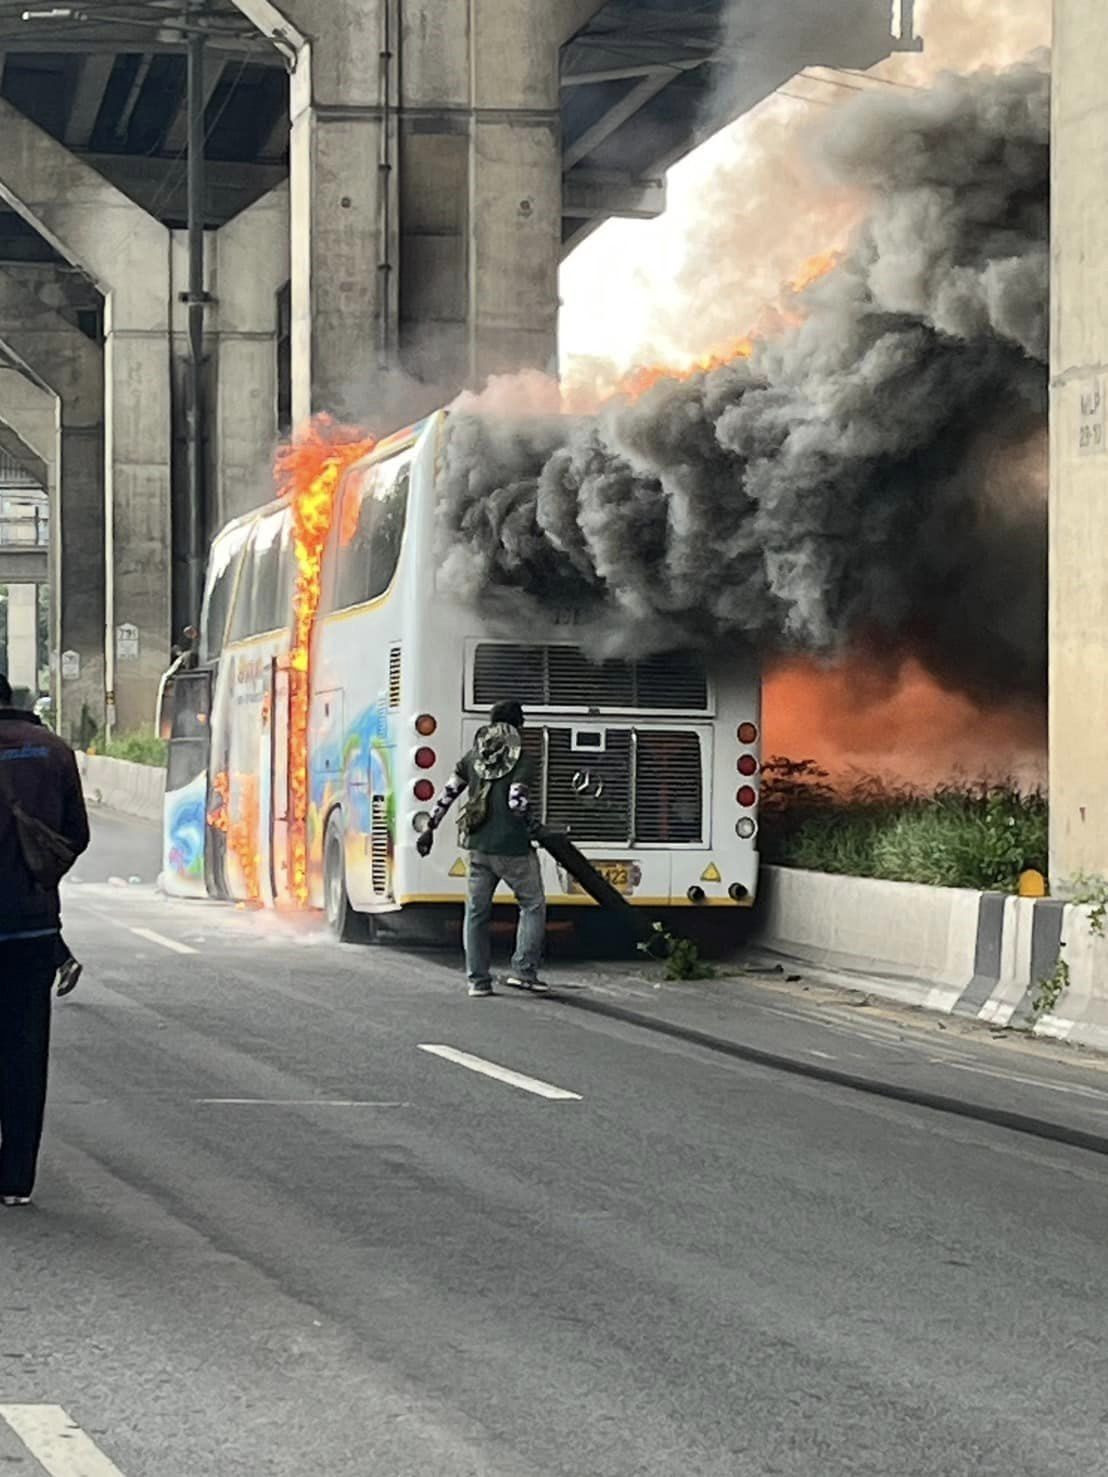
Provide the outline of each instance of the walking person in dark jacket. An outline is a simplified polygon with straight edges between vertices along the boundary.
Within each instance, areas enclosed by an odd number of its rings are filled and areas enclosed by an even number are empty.
[[[61,958],[58,880],[89,844],[89,827],[74,753],[31,712],[13,709],[10,682],[0,673],[0,1205],[28,1205],[33,1187],[46,1100],[51,988]]]
[[[465,919],[465,947],[469,994],[476,997],[492,996],[490,933],[494,894],[501,880],[512,889],[520,908],[516,946],[506,984],[539,992],[547,988],[538,975],[545,935],[546,901],[539,861],[530,838],[532,763],[523,752],[522,733],[524,714],[519,703],[507,702],[493,708],[489,724],[478,733],[473,749],[461,758],[438,798],[427,830],[420,835],[416,847],[422,856],[430,855],[435,831],[459,795],[469,792],[461,823],[462,843],[470,851]]]

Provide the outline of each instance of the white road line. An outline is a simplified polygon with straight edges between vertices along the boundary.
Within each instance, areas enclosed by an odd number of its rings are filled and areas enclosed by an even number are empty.
[[[418,1049],[449,1061],[473,1071],[549,1100],[566,1101],[582,1101],[581,1095],[555,1086],[445,1045],[437,1044],[418,1044]]]
[[[228,1105],[338,1108],[397,1108],[409,1106],[408,1103],[398,1101],[356,1100],[281,1099],[225,1098],[198,1098],[192,1101],[198,1105]]]
[[[821,1050],[810,1048],[810,1054],[816,1057],[825,1060],[832,1061],[836,1060],[834,1056]]]
[[[130,927],[129,931],[136,936],[173,952],[184,955],[192,955],[198,953],[196,949],[169,938],[153,930],[141,927]]]
[[[1,1405],[0,1416],[50,1477],[124,1477],[121,1472],[71,1419],[62,1407],[53,1405]]]

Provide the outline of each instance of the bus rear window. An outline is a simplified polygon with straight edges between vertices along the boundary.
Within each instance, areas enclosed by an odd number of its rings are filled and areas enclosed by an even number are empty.
[[[364,474],[348,478],[344,489],[340,513],[336,587],[333,608],[342,609],[372,601],[386,593],[395,575],[401,552],[407,512],[410,476],[409,458],[397,458],[366,470]]]

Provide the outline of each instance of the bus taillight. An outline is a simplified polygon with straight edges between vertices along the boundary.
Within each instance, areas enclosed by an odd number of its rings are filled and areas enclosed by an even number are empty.
[[[422,737],[430,737],[437,731],[437,719],[432,715],[424,713],[420,715],[415,721],[415,728],[417,733]]]
[[[437,761],[437,757],[435,751],[429,747],[424,746],[419,748],[415,753],[414,760],[416,767],[424,770],[431,769]]]
[[[741,786],[737,792],[736,796],[736,800],[739,805],[745,808],[751,807],[755,805],[757,800],[757,794],[754,788],[750,786]]]
[[[756,774],[758,769],[758,762],[755,756],[750,754],[745,754],[740,756],[737,762],[737,768],[739,773],[746,777],[750,777]]]
[[[424,803],[430,801],[434,795],[434,784],[428,779],[419,779],[414,784],[413,791],[415,798],[419,801]]]
[[[743,722],[738,727],[737,732],[737,736],[740,742],[746,745],[751,745],[755,743],[758,737],[758,730],[755,724],[751,722]]]

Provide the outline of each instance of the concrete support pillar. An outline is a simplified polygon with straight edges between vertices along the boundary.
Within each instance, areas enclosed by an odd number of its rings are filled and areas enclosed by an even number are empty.
[[[53,608],[51,655],[57,678],[56,697],[60,730],[68,736],[81,728],[85,713],[100,728],[105,720],[105,635],[106,613],[104,545],[105,513],[105,465],[103,427],[104,380],[102,351],[78,329],[43,304],[6,273],[0,272],[0,340],[22,363],[36,383],[53,396],[54,431],[52,455],[43,459],[54,463],[56,491],[51,503],[51,589]],[[0,383],[0,418],[19,421],[20,391],[9,372]],[[80,671],[67,677],[60,667],[61,652],[76,652]],[[44,431],[35,429],[29,434],[41,438]]]
[[[1104,262],[1108,255],[1108,196],[1093,184],[1108,173],[1108,98],[1103,81],[1108,64],[1108,10],[1079,0],[1055,0],[1053,57],[1052,316],[1050,554],[1050,815],[1052,884],[1060,891],[1083,874],[1108,878],[1108,408],[1108,297],[1104,290]]]
[[[559,58],[561,44],[598,8],[599,0],[457,0],[330,0],[325,8],[309,0],[234,0],[261,30],[297,52],[291,88],[293,415],[298,424],[317,409],[365,417],[379,389],[382,369],[401,367],[436,384],[445,394],[494,372],[555,364],[561,205]]]
[[[24,689],[30,693],[33,702],[38,696],[37,623],[37,587],[32,584],[14,584],[7,585],[7,676],[14,690]]]
[[[212,513],[215,528],[258,505],[272,496],[272,456],[278,432],[277,344],[278,296],[290,277],[289,189],[285,182],[228,223],[219,232],[215,242],[211,336],[218,362],[215,413],[215,482]]]
[[[122,644],[118,662],[114,639],[107,642],[105,656],[106,683],[118,726],[124,729],[149,721],[159,676],[169,661],[171,590],[170,468],[172,443],[169,316],[170,245],[167,231],[98,173],[1,99],[0,124],[5,144],[0,165],[0,194],[74,265],[83,268],[105,296],[103,445],[106,505],[105,540],[107,550],[106,623],[110,633],[131,625],[139,631],[137,656],[130,641]]]

